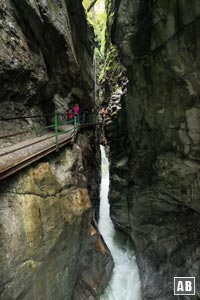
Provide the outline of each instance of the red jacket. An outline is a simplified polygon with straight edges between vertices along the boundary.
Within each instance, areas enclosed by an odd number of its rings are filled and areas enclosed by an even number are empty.
[[[69,120],[73,119],[74,116],[72,110],[70,110],[67,112],[67,116]]]
[[[78,116],[79,112],[79,106],[78,105],[76,106],[75,104],[74,108],[74,112],[75,116]]]

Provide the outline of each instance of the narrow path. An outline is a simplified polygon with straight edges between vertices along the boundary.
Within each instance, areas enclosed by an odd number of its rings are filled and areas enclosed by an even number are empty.
[[[109,189],[109,178],[108,161],[105,155],[105,149],[101,145],[101,151],[102,161],[101,166],[102,170],[101,193],[100,214],[99,225],[99,229],[106,243],[112,254],[115,264],[115,266],[111,280],[111,281],[105,292],[100,299],[103,300],[141,300],[140,281],[137,267],[134,252],[131,248],[130,242],[127,237],[115,231],[114,227],[109,215],[108,191]]]
[[[56,150],[55,138],[55,134],[52,132],[37,138],[33,139],[22,142],[10,147],[5,148],[1,149],[0,156],[0,180],[7,177],[37,160],[49,154]],[[63,128],[66,132],[58,136],[58,143],[60,148],[67,143],[71,141],[78,131],[79,127],[74,131],[74,126],[69,125]]]

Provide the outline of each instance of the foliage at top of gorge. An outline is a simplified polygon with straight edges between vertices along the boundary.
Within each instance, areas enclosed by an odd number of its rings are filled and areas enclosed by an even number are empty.
[[[93,26],[95,34],[96,42],[96,56],[97,54],[97,50],[102,54],[104,52],[105,42],[105,36],[106,24],[107,16],[105,8],[105,1],[103,0],[95,0],[97,1],[91,0],[83,0],[83,4],[86,10],[89,23]],[[94,4],[93,5],[93,6],[90,5]]]
[[[111,30],[113,22],[114,14],[114,5],[113,0],[84,0],[83,4],[86,10],[89,23],[93,26],[95,34],[95,56],[97,68],[97,75],[98,94],[99,102],[107,105],[112,94],[116,91],[121,88],[121,79],[124,75],[125,71],[124,67],[120,63],[117,49],[111,42]]]

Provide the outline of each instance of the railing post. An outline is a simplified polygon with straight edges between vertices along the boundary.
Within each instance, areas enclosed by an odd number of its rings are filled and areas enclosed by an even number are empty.
[[[56,151],[60,150],[59,149],[58,136],[58,116],[56,113],[54,116],[54,120],[55,132],[56,146]]]
[[[74,116],[74,131],[76,129],[77,121],[76,116]]]

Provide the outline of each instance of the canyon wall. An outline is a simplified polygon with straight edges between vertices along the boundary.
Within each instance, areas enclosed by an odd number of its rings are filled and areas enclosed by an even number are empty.
[[[112,273],[113,263],[110,253],[96,227],[94,216],[98,217],[100,173],[100,159],[99,138],[96,129],[91,129],[80,131],[73,144],[69,145],[55,153],[44,158],[5,180],[0,182],[0,300],[82,300],[86,299],[97,300],[104,289]],[[1,84],[0,95],[0,149],[48,131],[43,127],[53,122],[53,116],[55,112],[66,113],[68,96],[73,96],[74,101],[78,102],[81,109],[94,107],[93,92],[93,29],[88,25],[81,0],[8,0],[0,0],[0,80]],[[25,118],[34,115],[41,116],[36,118]]]
[[[98,170],[99,162],[99,151],[96,132],[91,130],[80,134],[74,144],[55,154],[41,161],[0,183],[0,234],[1,238],[0,257],[0,299],[5,300],[17,299],[24,300],[48,300],[54,299],[65,300],[98,299],[109,280],[113,269],[113,263],[110,253],[96,228],[91,225],[92,215],[91,202],[98,200],[93,197],[99,189],[99,184],[94,184],[88,189],[89,183],[86,170],[92,166],[97,169],[93,181],[99,182],[100,174]],[[84,162],[84,157],[90,152],[91,161]],[[95,149],[90,147],[91,142],[97,144]]]
[[[122,109],[107,119],[106,133],[110,147],[111,175],[111,190],[110,195],[111,215],[116,227],[130,234],[134,243],[142,282],[143,299],[169,300],[174,299],[173,290],[173,276],[195,276],[198,280],[200,273],[200,163],[200,70],[199,66],[200,58],[200,3],[196,0],[188,1],[184,0],[170,1],[155,0],[151,1],[120,0],[115,2],[115,15],[112,30],[112,41],[119,49],[121,61],[126,68],[129,81],[127,94],[122,97]],[[200,285],[197,279],[195,299],[200,299]],[[186,296],[176,296],[177,299],[191,299]]]
[[[28,136],[34,136],[40,132],[46,123],[52,122],[51,118],[47,116],[46,117],[15,120],[3,120],[8,118],[52,114],[57,110],[62,113],[66,113],[66,96],[73,95],[74,99],[81,105],[93,106],[93,41],[94,37],[93,30],[87,23],[85,12],[80,0],[71,1],[67,0],[56,1],[54,0],[37,1],[29,0],[0,0],[0,41],[1,45],[0,54],[0,79],[1,83],[0,96],[0,128],[1,146],[24,139]],[[3,139],[3,136],[17,133],[21,133],[29,131],[29,133]]]

